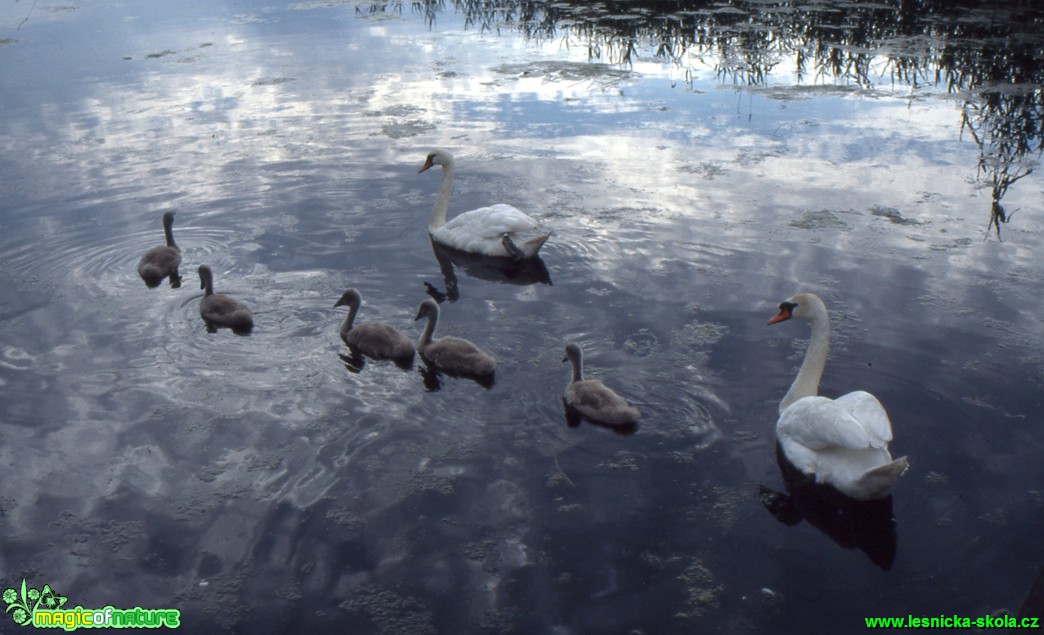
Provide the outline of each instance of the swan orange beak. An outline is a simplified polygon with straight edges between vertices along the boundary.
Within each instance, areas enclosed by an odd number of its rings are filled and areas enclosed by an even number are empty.
[[[433,166],[434,164],[430,156],[419,170],[418,173],[421,173],[427,170]]]
[[[767,325],[770,325],[790,319],[792,318],[791,308],[787,306],[781,306],[780,311],[767,322]]]

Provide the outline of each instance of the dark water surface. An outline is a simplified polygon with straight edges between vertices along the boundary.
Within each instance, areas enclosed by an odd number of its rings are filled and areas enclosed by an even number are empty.
[[[76,606],[177,607],[187,632],[516,633],[858,632],[869,615],[981,616],[1018,609],[1044,562],[1044,271],[1039,160],[1042,93],[1037,19],[993,9],[909,16],[851,3],[841,12],[822,4],[809,15],[738,2],[625,11],[604,5],[512,5],[491,13],[465,3],[432,9],[365,3],[34,3],[5,1],[0,14],[0,587],[49,584]],[[787,500],[773,440],[777,407],[803,355],[804,325],[764,326],[777,304],[800,289],[820,293],[833,313],[833,347],[820,392],[832,397],[859,387],[879,395],[894,421],[893,451],[912,462],[888,509],[834,529],[821,504]],[[430,148],[442,146],[457,154],[458,176],[450,214],[497,201],[515,204],[555,230],[543,252],[544,280],[436,259],[426,233],[439,176],[416,173]],[[446,293],[439,333],[466,336],[498,355],[495,386],[444,377],[437,391],[419,369],[370,362],[357,374],[345,368],[336,301],[349,285],[363,293],[361,318],[387,321],[412,335],[426,283]],[[589,370],[643,409],[634,435],[565,420],[562,344],[571,338],[584,344]],[[197,265],[212,266],[218,287],[254,309],[254,334],[208,333],[198,314]],[[162,241],[160,215],[173,209],[185,284],[146,289],[135,270],[140,253]],[[1008,56],[987,58],[999,37]]]

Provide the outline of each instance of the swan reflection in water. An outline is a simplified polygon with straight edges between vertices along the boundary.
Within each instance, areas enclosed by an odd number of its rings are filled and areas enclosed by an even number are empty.
[[[432,284],[425,282],[427,293],[438,302],[455,302],[459,297],[459,289],[456,268],[460,268],[470,277],[483,280],[524,286],[538,283],[552,285],[549,271],[540,256],[517,260],[506,257],[486,256],[471,253],[451,248],[431,239],[431,245],[445,283],[445,292],[440,291]]]
[[[437,392],[441,390],[442,386],[442,377],[445,375],[455,378],[467,379],[472,381],[486,389],[491,389],[495,383],[495,374],[481,375],[479,376],[448,372],[431,363],[430,361],[421,356],[422,364],[417,366],[417,370],[421,377],[424,387],[427,392]]]
[[[789,462],[777,443],[776,455],[786,489],[786,494],[759,485],[759,496],[763,505],[782,523],[792,527],[804,520],[846,549],[860,549],[882,570],[890,570],[895,558],[897,547],[897,536],[891,496],[868,501],[859,501],[846,496],[829,486],[815,483],[813,478],[804,474]]]
[[[366,355],[348,345],[348,353],[339,352],[338,356],[342,363],[349,372],[356,373],[360,373],[366,365]],[[414,357],[407,358],[390,358],[386,359],[376,358],[372,358],[378,361],[389,361],[401,370],[406,371],[410,370],[413,366]]]

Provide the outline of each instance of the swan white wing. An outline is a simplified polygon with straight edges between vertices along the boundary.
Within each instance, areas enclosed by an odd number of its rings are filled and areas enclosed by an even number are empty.
[[[893,437],[889,418],[884,408],[874,395],[864,391],[854,391],[836,399],[835,403],[860,423],[870,438],[872,447],[886,447]]]
[[[872,438],[856,418],[834,400],[818,396],[809,396],[798,400],[786,408],[780,415],[777,425],[777,435],[782,439],[789,439],[809,449],[818,450],[834,447],[857,449],[865,449],[875,445]]]
[[[886,497],[907,465],[905,457],[894,461],[886,449],[880,448],[872,448],[860,450],[845,448],[834,448],[829,450],[815,453],[815,470],[816,480],[833,486],[848,496],[859,500]]]
[[[496,204],[491,206],[480,208],[466,212],[454,217],[438,229],[441,231],[459,233],[478,239],[494,239],[498,241],[505,234],[532,231],[539,229],[538,223],[522,211],[512,206],[504,204]]]

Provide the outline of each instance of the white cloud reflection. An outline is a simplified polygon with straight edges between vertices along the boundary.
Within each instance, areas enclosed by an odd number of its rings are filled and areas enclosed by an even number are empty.
[[[714,222],[754,243],[763,229],[795,252],[801,243],[828,241],[840,252],[871,242],[875,249],[904,254],[903,264],[925,266],[925,259],[954,276],[954,270],[986,275],[985,257],[1008,257],[1011,266],[1033,266],[1030,254],[1040,248],[1034,207],[1043,187],[1036,174],[1021,181],[1008,194],[1005,205],[1019,214],[1007,231],[1016,237],[998,254],[994,243],[984,240],[990,193],[975,181],[978,149],[960,130],[960,104],[951,99],[901,90],[858,89],[826,83],[797,86],[789,73],[771,78],[766,89],[721,86],[712,67],[690,59],[688,80],[679,83],[679,66],[639,57],[631,68],[588,63],[585,48],[564,41],[528,42],[512,35],[461,31],[455,18],[441,15],[435,31],[415,19],[357,19],[350,5],[310,5],[282,13],[265,10],[247,16],[216,17],[204,8],[189,9],[170,25],[142,8],[125,22],[117,9],[90,15],[92,23],[120,17],[122,28],[80,50],[82,60],[68,69],[57,51],[84,41],[76,15],[25,31],[32,38],[0,49],[0,60],[7,60],[2,89],[12,97],[0,130],[5,181],[27,183],[53,201],[84,199],[109,204],[108,213],[138,223],[142,200],[205,211],[206,214],[240,214],[272,205],[268,194],[294,180],[337,178],[344,163],[357,173],[344,174],[349,182],[366,182],[366,170],[378,174],[409,170],[430,145],[448,145],[474,165],[492,156],[525,157],[528,172],[505,180],[519,206],[560,215],[563,208],[598,218],[600,209],[632,208],[652,211],[641,220],[707,226],[706,240],[717,241]],[[583,224],[595,242],[620,239],[580,218],[555,218],[566,236],[571,224]],[[801,224],[806,214],[825,211],[843,220],[832,227]],[[556,181],[556,162],[585,175],[584,183]],[[255,236],[280,217],[259,215],[251,222]],[[32,61],[38,71],[14,74],[11,67]],[[82,80],[82,68],[95,64],[106,70]]]

